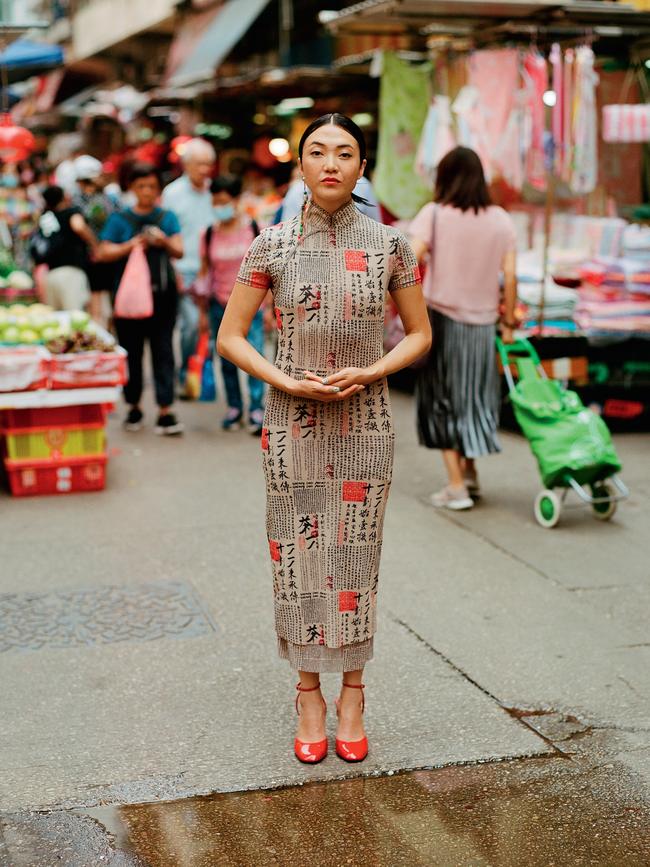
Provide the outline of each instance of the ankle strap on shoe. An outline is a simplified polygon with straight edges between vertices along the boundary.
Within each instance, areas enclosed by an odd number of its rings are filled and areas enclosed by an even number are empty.
[[[303,687],[300,682],[296,685],[296,689],[301,692],[307,692],[314,691],[320,688],[321,685],[320,682],[315,686],[310,688]]]
[[[296,713],[300,716],[299,706],[300,693],[304,692],[309,692],[314,691],[319,689],[321,685],[320,682],[315,686],[310,688],[303,687],[300,682],[296,686],[297,694],[295,703]]]
[[[365,710],[365,694],[363,691],[365,688],[365,684],[352,684],[342,681],[342,687],[358,689],[362,691],[361,695],[362,701],[362,714]]]

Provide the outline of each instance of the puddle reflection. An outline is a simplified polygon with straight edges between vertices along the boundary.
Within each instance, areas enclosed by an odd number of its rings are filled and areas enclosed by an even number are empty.
[[[437,865],[444,867],[566,867],[570,865],[602,865],[608,867],[647,867],[650,863],[649,812],[631,803],[618,803],[610,794],[617,789],[614,780],[605,777],[606,771],[578,771],[563,760],[544,760],[440,769],[372,779],[359,779],[315,784],[283,790],[217,795],[163,804],[150,804],[91,811],[118,838],[117,842],[149,867],[232,867],[327,865],[372,865],[378,867]]]

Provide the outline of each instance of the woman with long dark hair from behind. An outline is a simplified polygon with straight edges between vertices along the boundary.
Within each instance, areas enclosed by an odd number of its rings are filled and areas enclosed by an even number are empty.
[[[391,480],[394,438],[386,376],[405,367],[429,349],[430,330],[415,256],[402,234],[359,213],[352,192],[366,165],[365,142],[360,128],[344,115],[329,113],[307,127],[299,144],[300,167],[305,184],[305,200],[300,216],[262,231],[250,248],[229,301],[219,332],[218,350],[245,371],[270,385],[261,440],[267,491],[267,529],[273,572],[275,619],[280,654],[299,674],[297,705],[299,718],[294,750],[298,760],[314,764],[327,756],[326,707],[320,688],[320,673],[341,671],[343,679],[337,711],[336,753],[347,762],[364,760],[369,749],[363,723],[363,668],[373,655],[378,577],[384,512]],[[278,349],[275,364],[264,359],[245,338],[269,287],[273,294],[278,332]],[[390,290],[403,322],[406,337],[389,353],[383,356],[384,291]]]
[[[428,261],[424,287],[433,334],[433,345],[425,366],[420,372],[416,389],[418,434],[421,443],[428,448],[441,450],[448,477],[448,485],[430,498],[434,506],[455,510],[470,509],[480,492],[475,460],[481,456],[500,451],[498,436],[499,396],[494,339],[500,304],[500,273],[504,278],[504,313],[501,323],[502,338],[512,342],[516,296],[516,235],[513,222],[505,210],[492,205],[479,156],[469,148],[457,147],[445,156],[438,166],[434,202],[425,205],[412,222],[408,233],[419,261]]]

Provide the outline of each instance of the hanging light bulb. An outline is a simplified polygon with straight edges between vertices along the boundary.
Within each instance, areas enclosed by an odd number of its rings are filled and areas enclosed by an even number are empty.
[[[35,139],[32,133],[24,127],[16,126],[10,114],[0,114],[0,160],[6,163],[16,163],[25,159],[33,152],[35,145]]]

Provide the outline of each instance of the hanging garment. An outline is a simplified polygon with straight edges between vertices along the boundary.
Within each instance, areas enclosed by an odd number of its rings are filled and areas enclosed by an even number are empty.
[[[455,116],[457,133],[458,144],[472,149],[477,150],[478,146],[471,121],[472,115],[477,104],[480,94],[477,88],[470,85],[466,85],[462,87],[452,105],[452,110]]]
[[[518,55],[515,49],[477,51],[470,56],[468,63],[469,84],[478,91],[478,97],[467,117],[471,133],[475,138],[475,148],[482,160],[486,176],[490,179],[496,174],[501,172],[502,166],[494,163],[494,155],[508,124],[514,104],[518,83]]]
[[[563,93],[563,70],[562,55],[560,45],[556,43],[551,47],[550,60],[552,72],[552,89],[555,94],[555,103],[552,108],[552,123],[551,127],[553,142],[553,163],[555,172],[559,174],[562,164],[562,154],[564,146],[564,116]]]
[[[564,145],[561,157],[560,176],[563,181],[568,183],[571,176],[571,169],[573,158],[573,139],[572,135],[573,115],[573,104],[575,61],[574,49],[569,48],[565,53],[563,75],[563,115]]]
[[[519,90],[515,96],[514,106],[510,114],[506,127],[493,155],[493,160],[498,169],[501,176],[511,188],[518,192],[522,189],[525,179],[525,163],[527,151],[526,142],[526,125],[525,110],[527,98],[526,90]]]
[[[424,182],[432,189],[435,183],[437,166],[445,155],[457,145],[451,127],[451,120],[450,101],[447,96],[437,95],[430,106],[420,140],[416,160],[416,170]]]
[[[546,185],[545,156],[544,150],[545,108],[543,100],[543,96],[548,87],[548,77],[547,66],[545,58],[537,52],[530,52],[525,57],[523,66],[528,95],[527,111],[530,124],[530,144],[526,168],[526,176],[529,183],[537,189],[544,190]]]
[[[595,89],[599,79],[594,69],[594,54],[591,48],[583,46],[576,50],[575,108],[573,128],[574,150],[570,186],[572,191],[578,194],[586,194],[592,192],[597,184],[597,118]]]
[[[400,59],[393,52],[385,52],[380,87],[379,111],[380,117],[377,163],[373,183],[378,198],[393,214],[402,219],[410,219],[431,197],[430,188],[425,184],[415,170],[415,159],[418,145],[431,99],[431,64],[413,65]]]

